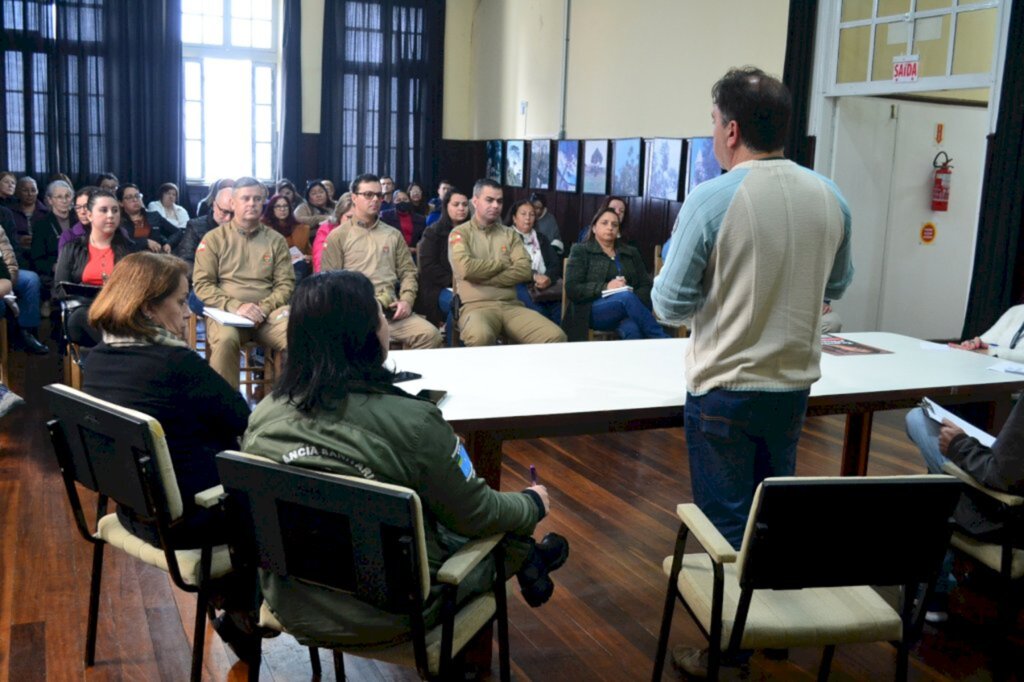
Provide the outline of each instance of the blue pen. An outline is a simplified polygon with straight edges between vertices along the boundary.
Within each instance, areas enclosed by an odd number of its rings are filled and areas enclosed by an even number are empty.
[[[530,467],[530,472],[531,480],[533,485],[537,485],[538,483],[537,479],[537,475],[535,466],[531,464]]]

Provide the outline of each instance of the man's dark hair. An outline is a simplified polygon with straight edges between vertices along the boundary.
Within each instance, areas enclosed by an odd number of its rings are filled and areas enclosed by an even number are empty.
[[[96,180],[94,184],[98,186],[105,180],[112,180],[116,183],[119,183],[117,176],[109,172],[104,172],[106,173],[101,173],[96,176]]]
[[[349,190],[354,194],[358,192],[361,184],[366,183],[374,183],[372,182],[380,183],[382,178],[370,173],[365,173],[358,176],[350,182]]]
[[[287,330],[288,353],[283,374],[272,394],[277,398],[285,398],[301,412],[308,414],[335,406],[352,392],[379,392],[392,385],[393,373],[383,367],[385,352],[377,336],[377,330],[380,323],[379,306],[370,280],[362,273],[346,270],[337,270],[306,277],[297,285],[292,298]]]
[[[477,180],[473,187],[473,197],[478,197],[484,188],[489,188],[502,190],[502,186],[496,181],[490,178],[482,178]]]
[[[712,100],[720,112],[722,125],[734,120],[738,123],[742,142],[750,151],[765,153],[784,148],[789,129],[792,106],[790,93],[782,82],[754,66],[730,69],[712,88]]]

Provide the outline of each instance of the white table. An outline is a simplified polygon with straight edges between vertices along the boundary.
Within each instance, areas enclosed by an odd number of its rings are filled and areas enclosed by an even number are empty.
[[[392,352],[391,360],[398,369],[421,373],[424,378],[399,385],[413,394],[423,387],[448,391],[440,406],[445,417],[465,438],[480,474],[494,486],[500,481],[501,441],[511,439],[682,426],[685,397],[685,355],[688,339],[666,339],[539,345],[519,345]],[[1024,377],[987,370],[997,360],[967,351],[922,350],[920,340],[883,332],[861,332],[840,335],[893,353],[862,356],[822,356],[822,378],[812,387],[808,414],[848,414],[841,474],[865,474],[873,412],[912,406],[926,395],[942,403],[984,402],[992,405],[989,427],[1001,425],[1009,411],[1011,393],[1024,388]]]

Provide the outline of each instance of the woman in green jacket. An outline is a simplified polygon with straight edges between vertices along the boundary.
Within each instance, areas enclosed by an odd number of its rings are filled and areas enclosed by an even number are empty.
[[[590,237],[585,243],[573,245],[568,261],[564,286],[568,305],[562,325],[570,341],[586,340],[588,328],[603,331],[616,331],[622,339],[669,338],[653,316],[650,296],[652,280],[637,249],[619,240],[619,217],[615,210],[605,208],[597,213],[591,222]]]
[[[520,493],[495,491],[476,475],[465,449],[436,406],[393,387],[394,374],[383,366],[389,343],[388,326],[369,279],[356,271],[331,271],[307,277],[296,288],[291,304],[286,365],[278,386],[254,409],[242,445],[244,451],[290,465],[366,478],[415,489],[423,502],[426,543],[432,578],[441,564],[469,539],[505,532],[507,574],[517,573],[524,598],[534,607],[546,602],[554,588],[548,573],[562,565],[568,555],[568,541],[552,532],[536,544],[529,536],[550,505],[545,487],[537,484]],[[354,646],[386,645],[408,638],[408,623],[349,595],[265,572],[260,577],[265,600],[283,625],[302,641]],[[488,590],[494,579],[494,565],[484,562],[467,580],[472,594]],[[436,621],[439,601],[431,598],[424,614],[428,627]],[[441,591],[435,586],[431,591],[435,598]]]

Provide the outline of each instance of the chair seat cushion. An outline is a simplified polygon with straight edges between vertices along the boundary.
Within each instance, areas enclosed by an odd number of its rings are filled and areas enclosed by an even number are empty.
[[[493,593],[489,592],[472,599],[462,606],[455,616],[452,655],[456,655],[496,613],[496,601]],[[339,650],[358,656],[400,665],[415,667],[415,659],[412,641],[381,649],[336,647]],[[434,675],[439,674],[442,625],[438,625],[426,633],[426,645],[429,671]],[[264,627],[283,632],[287,631],[271,610],[269,605],[264,601],[261,606],[259,616],[259,624]]]
[[[954,532],[951,539],[952,546],[974,558],[989,568],[997,572],[1001,570],[1002,554],[1001,545],[985,542],[974,537],[960,532]],[[1011,578],[1016,579],[1024,575],[1024,549],[1014,549],[1012,553],[1011,570]]]
[[[168,572],[168,567],[164,551],[159,547],[148,543],[129,532],[120,522],[114,512],[105,516],[99,521],[96,536],[111,545],[144,562]],[[201,550],[197,549],[176,550],[176,557],[183,580],[190,585],[198,586],[201,555]],[[217,578],[229,573],[232,567],[227,544],[213,547],[210,578]]]
[[[899,614],[872,587],[811,588],[800,590],[754,590],[741,645],[745,649],[779,648],[877,641],[898,641],[902,639],[902,624]],[[683,565],[677,584],[678,590],[705,630],[711,630],[713,579],[712,563],[707,553],[684,554]],[[725,649],[728,645],[741,592],[737,578],[737,564],[724,564],[723,630],[721,645]],[[663,561],[663,569],[668,576],[671,572],[672,556]]]

